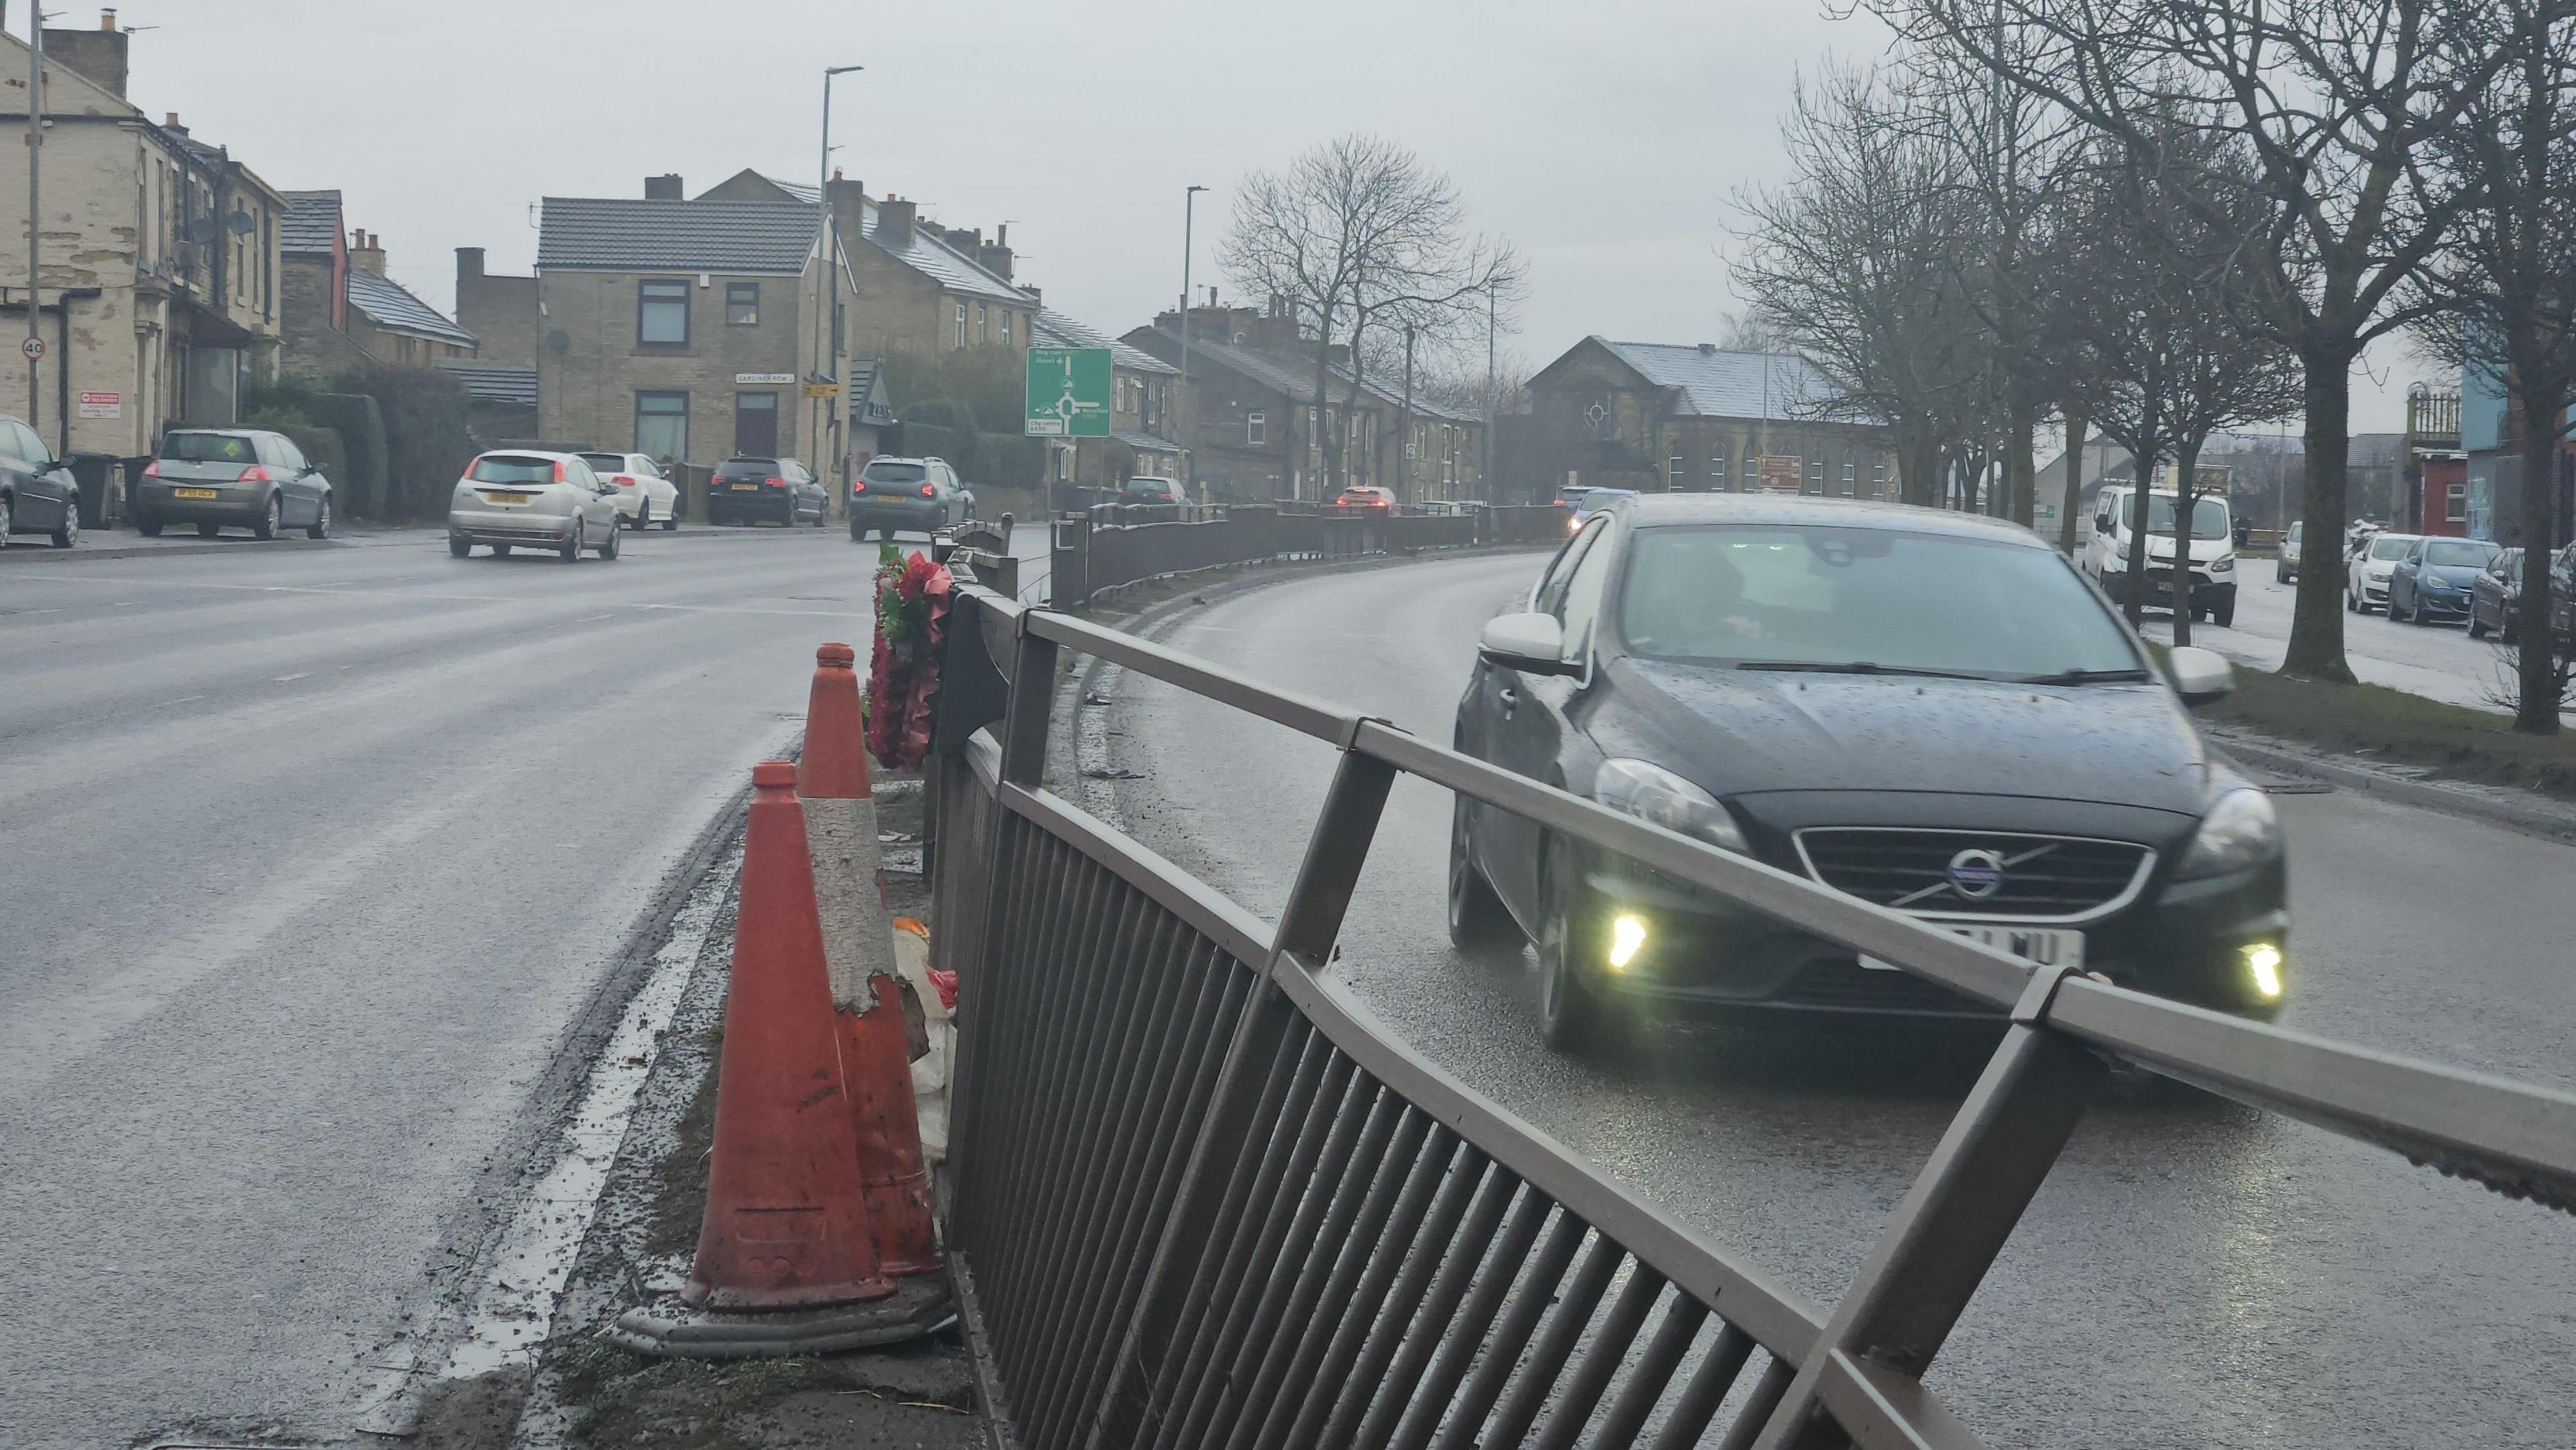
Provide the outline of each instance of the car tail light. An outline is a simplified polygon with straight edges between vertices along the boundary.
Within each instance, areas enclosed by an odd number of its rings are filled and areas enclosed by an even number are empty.
[[[920,495],[926,498],[931,497],[935,497],[935,485],[926,483],[921,486]]]
[[[764,481],[769,488],[784,488],[785,480],[780,477],[768,477]]]
[[[237,481],[245,483],[263,483],[271,481],[270,476],[263,466],[253,465],[245,468]]]
[[[867,482],[862,479],[853,481],[852,488],[853,495],[867,492],[868,488]]]
[[[564,482],[567,477],[567,466],[562,460],[558,460],[553,463],[552,477],[554,482],[559,483]]]
[[[143,478],[159,478],[158,459],[148,462],[142,473]]]
[[[628,475],[616,475],[613,480],[618,487],[634,487],[635,479]]]

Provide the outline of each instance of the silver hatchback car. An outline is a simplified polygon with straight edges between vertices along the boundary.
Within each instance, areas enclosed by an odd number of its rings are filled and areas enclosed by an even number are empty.
[[[474,458],[452,493],[448,523],[450,554],[463,559],[476,544],[486,545],[499,557],[522,545],[551,550],[567,562],[578,562],[583,549],[595,549],[601,559],[614,560],[619,555],[620,515],[614,486],[604,482],[578,454],[505,449]]]

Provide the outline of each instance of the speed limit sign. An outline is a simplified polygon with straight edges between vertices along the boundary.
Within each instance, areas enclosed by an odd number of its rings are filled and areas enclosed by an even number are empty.
[[[20,352],[30,361],[40,359],[46,351],[46,344],[41,337],[31,335],[24,339],[20,345]]]

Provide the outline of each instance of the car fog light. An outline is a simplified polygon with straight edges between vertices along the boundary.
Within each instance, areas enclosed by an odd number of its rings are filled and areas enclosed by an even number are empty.
[[[2284,957],[2279,948],[2269,943],[2258,943],[2242,949],[2242,955],[2250,982],[2257,996],[2265,1002],[2277,1001],[2283,996],[2283,985],[2280,971]]]
[[[1612,928],[1612,941],[1607,964],[1614,970],[1625,970],[1641,950],[1647,938],[1647,927],[1641,919],[1630,915],[1621,915],[1614,920]]]

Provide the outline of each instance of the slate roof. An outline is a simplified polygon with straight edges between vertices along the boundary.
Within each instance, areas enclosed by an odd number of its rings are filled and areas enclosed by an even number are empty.
[[[546,197],[542,203],[538,265],[540,269],[800,274],[812,252],[816,225],[814,207],[790,202]]]
[[[1027,305],[1032,299],[1003,279],[916,224],[907,246],[895,246],[882,227],[879,208],[874,201],[863,201],[863,224],[867,240],[951,291]]]
[[[1783,419],[1809,413],[1839,392],[1823,374],[1795,355],[1717,350],[1704,351],[1698,346],[1611,341],[1597,336],[1591,338],[1656,386],[1679,389],[1676,411],[1680,416]]]
[[[280,242],[283,254],[289,256],[332,256],[342,233],[342,203],[340,190],[286,191],[288,203],[280,228]]]
[[[1194,334],[1189,345],[1193,360],[1204,359],[1237,372],[1253,382],[1279,392],[1298,403],[1311,403],[1314,398],[1312,362],[1282,358],[1227,342],[1204,339]],[[1440,404],[1417,391],[1411,405],[1416,416],[1473,424],[1483,423],[1481,414]],[[1399,378],[1394,384],[1372,374],[1363,380],[1362,388],[1374,401],[1400,408],[1404,400]],[[1332,397],[1337,404],[1353,375],[1347,366],[1335,365],[1331,374],[1337,381]],[[1156,329],[1152,336],[1177,348],[1177,334],[1167,329]]]
[[[471,346],[479,343],[476,337],[395,282],[359,268],[351,268],[348,278],[348,301],[380,326]]]
[[[1045,346],[1076,348],[1107,348],[1113,352],[1113,366],[1143,373],[1178,376],[1177,368],[1138,348],[1109,336],[1051,308],[1042,307],[1036,315],[1033,340]]]
[[[1176,454],[1184,451],[1182,445],[1154,435],[1126,430],[1113,430],[1110,436],[1141,452],[1168,453]]]
[[[531,365],[460,359],[444,359],[437,362],[437,366],[456,375],[474,401],[534,408],[537,402],[537,370]]]

